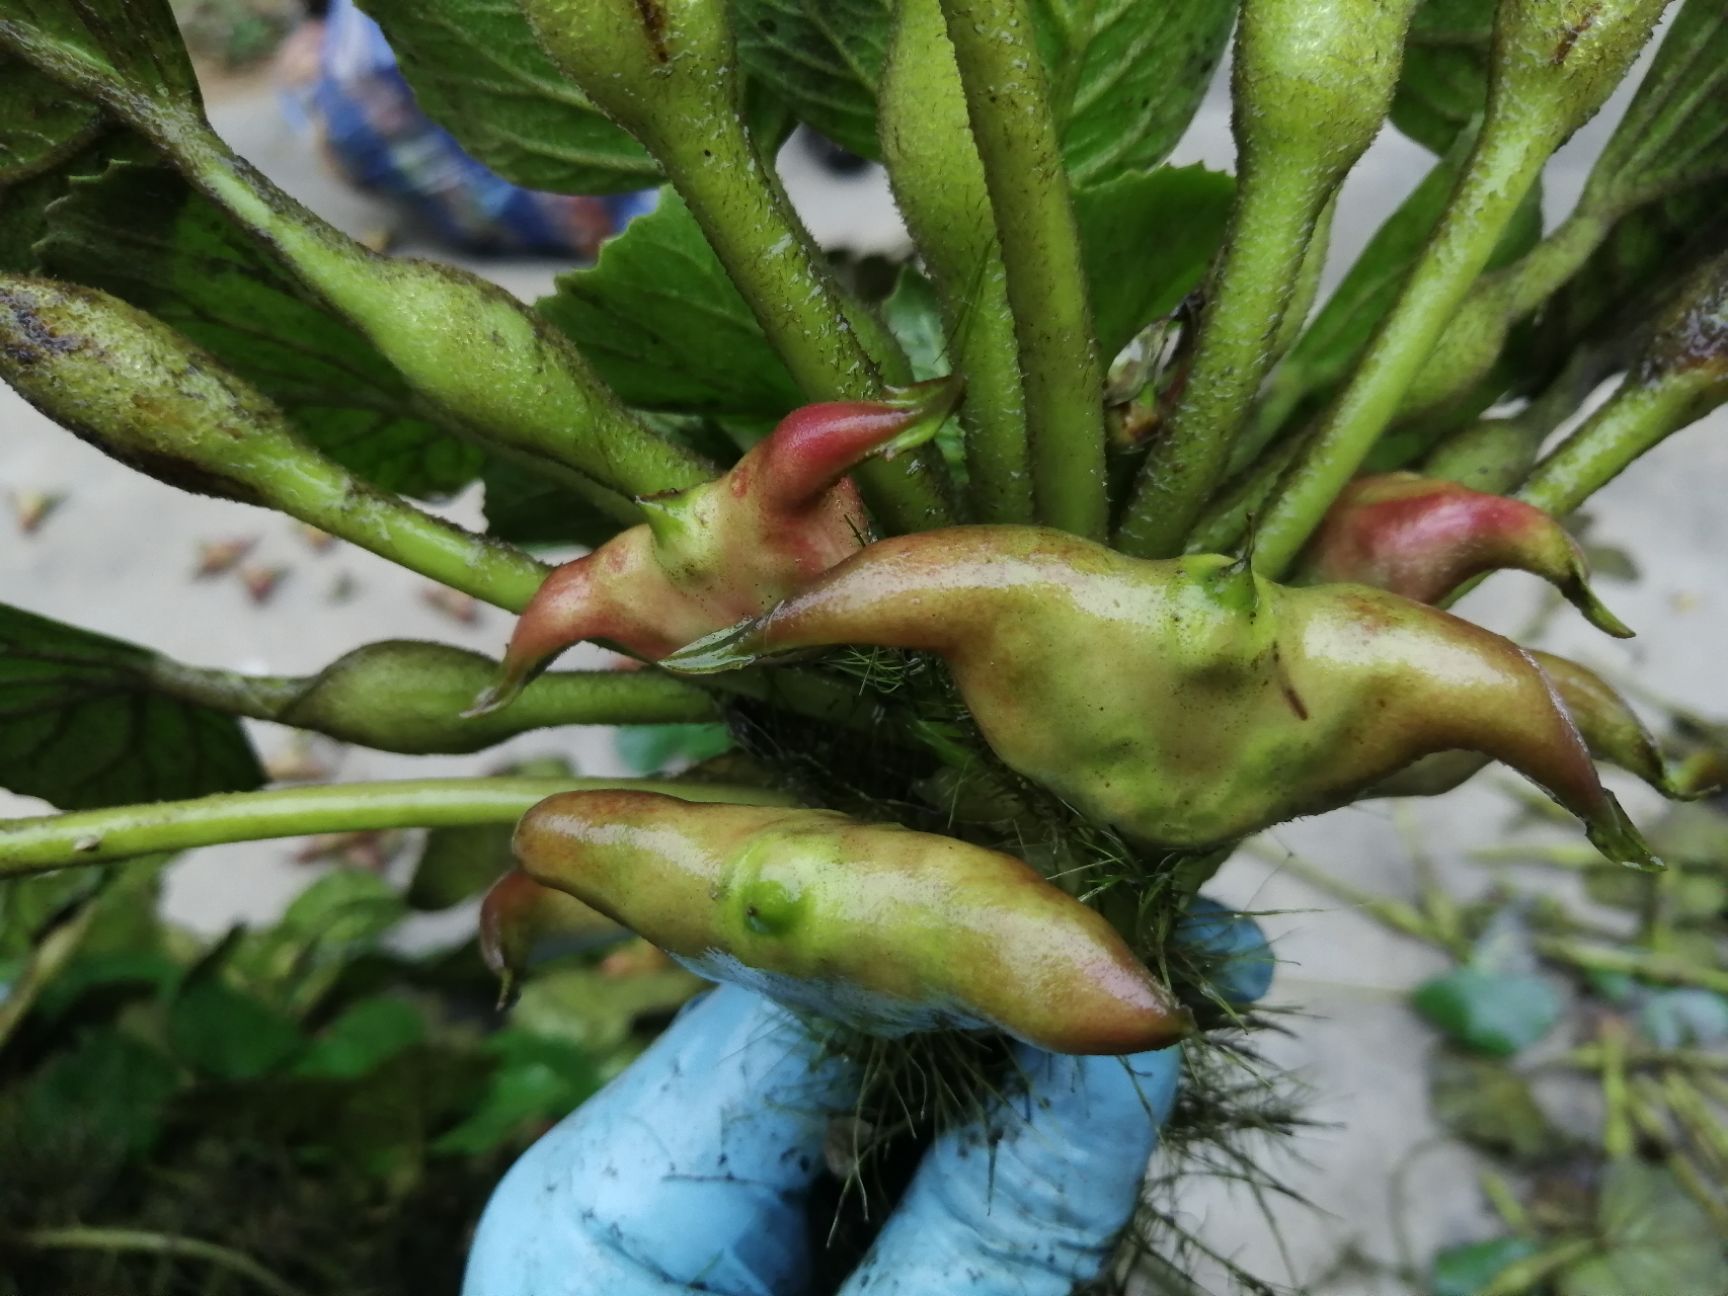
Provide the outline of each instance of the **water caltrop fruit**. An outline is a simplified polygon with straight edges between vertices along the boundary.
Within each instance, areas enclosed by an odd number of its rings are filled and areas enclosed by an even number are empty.
[[[525,877],[582,901],[641,935],[702,976],[749,987],[791,1007],[882,1037],[943,1028],[995,1028],[1049,1051],[1086,1054],[1132,1053],[1173,1043],[1190,1030],[1190,1018],[1102,916],[1050,883],[1020,859],[959,841],[819,810],[701,805],[660,794],[628,791],[588,791],[554,795],[531,809],[517,827],[513,847]],[[491,949],[521,949],[508,924],[533,921],[518,881],[509,904],[489,900]]]
[[[870,455],[890,456],[929,440],[958,402],[963,385],[951,376],[917,384],[880,401],[822,403],[796,409],[721,478],[677,493],[641,500],[649,521],[619,533],[596,551],[552,571],[520,619],[505,657],[500,680],[477,699],[469,714],[482,714],[505,705],[562,650],[582,639],[600,639],[652,660],[714,629],[759,613],[859,549],[870,529],[863,505],[846,474]]]
[[[1517,768],[1585,822],[1593,842],[1612,860],[1643,865],[1655,862],[1633,826],[1599,780],[1583,741],[1539,667],[1511,641],[1442,611],[1363,585],[1285,587],[1254,574],[1249,562],[1210,554],[1157,562],[1134,559],[1073,536],[1037,527],[959,527],[880,542],[757,620],[690,645],[663,664],[692,674],[729,669],[778,652],[846,643],[920,649],[943,656],[986,741],[1005,763],[1096,819],[1152,846],[1193,851],[1221,845],[1286,819],[1336,808],[1422,756],[1457,748],[1480,752]]]

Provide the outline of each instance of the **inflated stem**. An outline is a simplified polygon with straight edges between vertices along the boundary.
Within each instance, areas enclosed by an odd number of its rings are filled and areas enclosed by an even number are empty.
[[[1728,400],[1728,253],[1703,267],[1660,321],[1643,355],[1636,361],[1615,395],[1536,468],[1519,493],[1521,498],[1555,515],[1567,514],[1670,435]]]
[[[940,0],[991,202],[1017,334],[1038,520],[1101,541],[1108,525],[1104,465],[1106,437],[1103,409],[1104,372],[1093,327],[1078,234],[1061,149],[1048,98],[1045,69],[1024,0]]]
[[[900,0],[879,88],[878,129],[884,160],[898,205],[940,299],[953,363],[967,379],[968,395],[961,416],[965,431],[970,504],[978,521],[1029,522],[1034,516],[1025,402],[1015,324],[984,171],[968,124],[966,103],[939,0]]]
[[[188,95],[144,94],[98,63],[77,57],[41,26],[22,21],[0,27],[0,39],[69,87],[94,99],[160,149],[179,170],[243,228],[278,255],[297,277],[376,346],[436,414],[456,429],[535,461],[572,468],[629,496],[688,486],[712,474],[696,456],[657,435],[624,409],[565,336],[503,289],[467,271],[431,262],[387,258],[366,249],[294,201],[228,148],[209,126],[197,101]]]
[[[441,583],[515,612],[528,604],[547,569],[519,549],[461,529],[365,484],[306,444],[278,407],[176,331],[126,303],[99,291],[46,279],[0,275],[0,377],[48,417],[122,462],[174,486],[282,511]]]
[[[545,674],[535,681],[508,712],[467,718],[459,713],[492,681],[498,666],[489,658],[451,645],[403,640],[369,644],[342,656],[317,674],[305,678],[251,677],[194,668],[158,658],[146,672],[152,685],[167,694],[236,714],[310,730],[375,749],[413,754],[474,752],[533,729],[578,724],[604,725],[703,722],[721,718],[713,696],[662,673],[643,670],[604,670]]]
[[[578,789],[630,789],[676,795],[688,801],[762,805],[787,804],[784,796],[759,788],[668,781],[500,777],[468,779],[435,779],[298,787],[92,810],[59,815],[0,820],[0,879],[225,843],[335,832],[513,823],[531,806],[556,793]]]
[[[1283,476],[1259,525],[1256,565],[1269,576],[1284,572],[1391,421],[1549,155],[1602,105],[1644,44],[1668,0],[1506,0],[1497,10],[1486,117],[1466,169],[1434,233],[1350,380],[1325,412],[1292,468]]]
[[[846,295],[825,268],[818,248],[795,214],[776,175],[748,136],[726,0],[520,0],[542,46],[602,111],[639,140],[660,162],[767,336],[811,401],[870,399],[880,394],[882,382],[904,382],[911,374],[891,334],[867,309]],[[885,530],[904,531],[939,525],[947,519],[940,460],[931,449],[897,462],[867,464],[859,473],[870,506]]]
[[[1222,258],[1208,291],[1191,368],[1164,433],[1153,444],[1117,533],[1117,546],[1140,557],[1175,555],[1228,464],[1231,449],[1279,349],[1286,314],[1307,272],[1317,273],[1320,249],[1311,248],[1323,214],[1346,174],[1376,136],[1389,107],[1401,63],[1402,42],[1416,0],[1246,0],[1238,23],[1232,74],[1233,124],[1239,162],[1236,196]]]

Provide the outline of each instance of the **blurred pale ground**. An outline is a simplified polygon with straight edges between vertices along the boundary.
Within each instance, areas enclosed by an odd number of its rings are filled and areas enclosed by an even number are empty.
[[[1407,990],[1441,968],[1439,956],[1337,906],[1268,861],[1293,852],[1362,887],[1401,897],[1414,887],[1407,833],[1423,842],[1448,885],[1468,894],[1491,880],[1468,853],[1501,837],[1511,806],[1488,774],[1463,790],[1396,814],[1380,802],[1277,830],[1259,859],[1244,851],[1212,885],[1220,899],[1262,912],[1283,964],[1274,992],[1292,1033],[1269,1041],[1269,1053],[1312,1087],[1307,1115],[1318,1124],[1270,1163],[1315,1209],[1276,1204],[1280,1242],[1248,1196],[1201,1184],[1183,1201],[1183,1212],[1213,1246],[1270,1281],[1341,1296],[1385,1296],[1384,1279],[1327,1278],[1350,1247],[1383,1259],[1428,1255],[1435,1246],[1492,1235],[1468,1153],[1442,1142],[1427,1112],[1424,1060],[1432,1039],[1403,1006]],[[429,638],[496,653],[508,636],[509,618],[491,608],[465,626],[424,602],[425,582],[346,545],[315,555],[288,520],[238,505],[179,494],[130,473],[47,423],[0,388],[0,498],[12,491],[67,491],[70,497],[33,537],[21,537],[0,517],[0,600],[144,644],[192,662],[270,673],[311,673],[351,647],[382,637]],[[1645,636],[1620,644],[1591,630],[1567,609],[1549,619],[1539,645],[1576,656],[1616,678],[1728,718],[1728,671],[1723,670],[1728,593],[1721,560],[1728,535],[1728,421],[1720,413],[1637,465],[1591,507],[1591,540],[1629,550],[1642,576],[1636,584],[1603,583],[1609,604]],[[272,913],[313,877],[288,841],[201,850],[174,871],[167,901],[175,917],[207,932]],[[269,89],[241,84],[219,93],[213,115],[220,131],[289,191],[349,231],[372,232],[388,223],[378,206],[338,184],[282,120]],[[794,146],[783,161],[794,193],[823,241],[863,249],[895,249],[903,240],[879,177],[829,178]],[[529,734],[475,757],[404,757],[313,744],[342,780],[464,773],[490,769],[512,755],[555,752],[571,757],[585,774],[621,773],[604,730]],[[1339,208],[1328,286],[1429,164],[1428,154],[1388,130],[1349,181]],[[256,607],[233,575],[200,583],[190,578],[200,540],[258,535],[251,562],[290,569],[272,601]],[[1505,632],[1526,628],[1543,595],[1533,578],[1507,574],[1475,593],[1463,610]],[[1620,100],[1550,164],[1546,208],[1551,225],[1569,208]],[[1228,102],[1218,85],[1174,161],[1229,165]],[[511,262],[480,267],[525,299],[545,291],[558,264]],[[1614,779],[1634,815],[1653,816],[1659,807],[1643,788]],[[266,755],[291,751],[288,731],[259,724],[257,739]],[[453,518],[477,522],[479,500],[471,492],[450,505]],[[32,804],[0,794],[0,813],[26,812]],[[331,596],[341,576],[354,584],[345,602]],[[1578,1110],[1574,1124],[1587,1133],[1593,1114]],[[448,922],[426,939],[459,935]]]

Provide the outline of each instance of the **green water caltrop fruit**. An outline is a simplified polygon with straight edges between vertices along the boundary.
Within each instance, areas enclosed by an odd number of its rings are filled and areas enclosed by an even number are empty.
[[[1714,790],[1714,780],[1702,762],[1668,763],[1657,741],[1623,697],[1597,673],[1575,661],[1546,652],[1526,650],[1553,685],[1593,758],[1631,773],[1668,798],[1692,800]],[[1464,783],[1488,764],[1488,758],[1475,752],[1454,751],[1426,757],[1373,787],[1369,795],[1399,797],[1440,795]]]
[[[1402,471],[1358,478],[1340,495],[1305,550],[1297,575],[1304,582],[1353,582],[1374,586],[1422,603],[1438,603],[1472,577],[1505,568],[1526,571],[1548,580],[1598,628],[1620,639],[1633,633],[1599,601],[1589,586],[1587,561],[1580,546],[1553,517],[1525,502]]]
[[[669,668],[695,673],[729,669],[778,652],[844,643],[927,650],[943,657],[985,739],[1004,762],[1092,817],[1155,847],[1196,850],[1227,843],[1288,818],[1336,808],[1422,756],[1453,749],[1479,751],[1519,769],[1585,822],[1593,842],[1612,860],[1654,864],[1646,845],[1597,776],[1583,742],[1540,670],[1515,644],[1483,628],[1394,594],[1357,585],[1290,588],[1257,577],[1247,561],[1211,555],[1159,561],[1137,560],[1062,532],[1005,526],[954,528],[877,543],[764,616],[691,645],[664,661]]]
[[[952,839],[879,824],[865,824],[827,810],[698,805],[654,793],[593,791],[554,795],[528,811],[516,830],[514,848],[523,872],[534,881],[570,894],[646,938],[699,975],[748,987],[788,1005],[882,1037],[943,1028],[995,1028],[1047,1050],[1115,1055],[1164,1046],[1189,1032],[1190,1019],[1103,917],[1051,884],[1021,860]],[[490,939],[496,949],[512,948],[515,937],[500,927]]]
[[[567,647],[583,639],[600,639],[654,660],[699,636],[765,610],[858,549],[870,529],[861,500],[845,474],[872,454],[890,456],[931,439],[960,398],[961,381],[952,377],[917,384],[876,402],[821,403],[795,410],[721,478],[687,490],[640,501],[649,519],[551,574],[523,614],[510,641],[500,680],[475,700],[470,714],[480,715],[509,703],[528,680]]]

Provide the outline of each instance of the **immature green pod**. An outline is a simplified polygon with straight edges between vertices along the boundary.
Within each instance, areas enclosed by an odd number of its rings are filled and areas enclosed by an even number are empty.
[[[720,479],[680,492],[643,499],[648,522],[620,533],[596,550],[553,571],[518,621],[498,679],[474,700],[469,714],[478,716],[505,706],[561,651],[582,639],[599,639],[652,660],[718,627],[759,613],[857,550],[870,529],[862,502],[846,474],[871,456],[890,457],[929,441],[961,397],[962,384],[952,375],[899,390],[879,401],[823,403],[794,410]]]
[[[1549,679],[1594,759],[1628,771],[1670,799],[1689,800],[1708,793],[1712,788],[1686,765],[1669,765],[1656,740],[1623,697],[1597,673],[1570,659],[1530,649],[1529,654]],[[1371,788],[1370,795],[1392,797],[1440,795],[1462,784],[1486,766],[1489,758],[1474,752],[1454,751],[1426,757]]]
[[[1526,503],[1406,472],[1359,477],[1337,500],[1306,549],[1297,576],[1306,583],[1356,582],[1387,590],[1422,603],[1437,603],[1474,576],[1501,569],[1524,570],[1548,580],[1598,628],[1620,639],[1633,633],[1601,603],[1590,587],[1587,560],[1579,545],[1553,517]]]
[[[1478,751],[1516,767],[1587,823],[1592,842],[1617,862],[1651,864],[1648,848],[1599,780],[1582,740],[1538,667],[1510,641],[1441,611],[1362,585],[1283,588],[1255,575],[1246,562],[1208,555],[1165,561],[1137,560],[1066,534],[1024,527],[962,527],[874,544],[765,616],[692,645],[663,663],[676,671],[721,671],[776,652],[838,644],[870,644],[926,650],[942,655],[986,741],[1004,762],[1097,819],[1153,845],[1194,851],[1226,843],[1279,821],[1340,806],[1421,756],[1454,748]]]
[[[1101,916],[1049,883],[1019,859],[943,837],[857,822],[830,811],[699,805],[647,792],[584,792],[556,795],[529,810],[518,826],[513,849],[532,880],[568,893],[645,937],[701,976],[748,986],[791,1007],[883,1037],[941,1028],[997,1028],[1046,1050],[1116,1055],[1161,1047],[1188,1033],[1190,1019]],[[497,931],[491,942],[502,949],[509,933]]]
[[[122,462],[183,489],[275,508],[463,591],[506,606],[523,606],[541,581],[545,569],[517,550],[466,532],[366,485],[307,445],[277,406],[169,326],[105,293],[48,279],[0,274],[0,376],[44,414]]]

